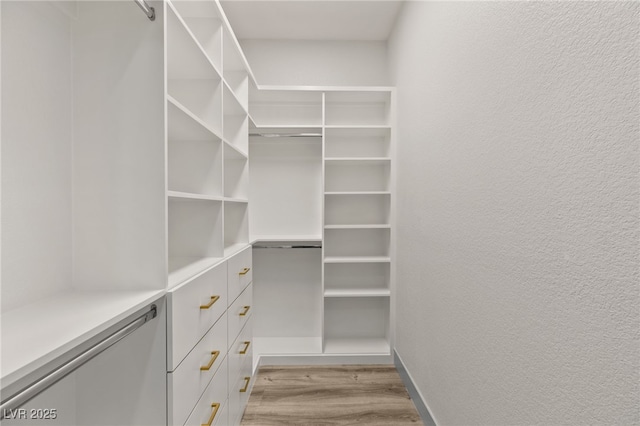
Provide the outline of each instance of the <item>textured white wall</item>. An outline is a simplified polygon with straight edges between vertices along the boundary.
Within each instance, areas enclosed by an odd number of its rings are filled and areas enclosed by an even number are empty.
[[[390,43],[391,73],[398,87],[399,145],[397,349],[439,425],[592,424],[625,425],[640,424],[639,361],[639,117],[639,4],[628,2],[409,2],[404,8]]]
[[[381,41],[328,41],[288,40],[241,40],[240,43],[259,84],[276,85],[389,85],[386,43]]]

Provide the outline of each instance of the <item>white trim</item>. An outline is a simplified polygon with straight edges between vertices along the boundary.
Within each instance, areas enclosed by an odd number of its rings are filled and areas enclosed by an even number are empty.
[[[399,374],[402,379],[415,406],[425,426],[437,426],[437,422],[435,420],[431,410],[428,406],[424,397],[415,384],[415,382],[409,372],[406,368],[401,358],[395,349],[393,350],[394,358],[394,363]]]

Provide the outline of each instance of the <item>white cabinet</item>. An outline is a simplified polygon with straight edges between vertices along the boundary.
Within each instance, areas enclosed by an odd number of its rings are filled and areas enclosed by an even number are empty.
[[[228,304],[227,277],[227,263],[221,263],[178,287],[168,293],[170,329],[169,340],[169,352],[168,365],[170,370],[174,370],[187,354],[220,318],[226,312]],[[222,349],[211,348],[211,350],[226,350],[226,346]],[[226,326],[224,332],[226,336]]]
[[[226,315],[222,315],[197,345],[193,348],[176,369],[168,374],[168,390],[170,403],[168,408],[169,416],[169,424],[176,425],[183,425],[194,407],[195,402],[199,400],[208,386],[214,386],[217,393],[215,399],[211,403],[223,404],[226,400],[227,338],[226,327]],[[174,328],[171,333],[175,336],[180,333]],[[220,376],[217,370],[226,370]],[[213,382],[214,376],[219,378]]]
[[[167,300],[169,305],[167,375],[169,425],[182,425],[200,421],[205,425],[212,416],[217,425],[238,424],[246,402],[239,394],[241,388],[235,389],[239,377],[247,378],[247,386],[251,385],[253,342],[251,322],[253,302],[251,248],[246,248],[195,277],[170,290]]]
[[[256,87],[250,94],[250,109],[254,124],[250,141],[251,163],[252,237],[254,248],[256,316],[254,357],[270,357],[264,362],[387,362],[391,361],[394,240],[393,88],[282,88]]]

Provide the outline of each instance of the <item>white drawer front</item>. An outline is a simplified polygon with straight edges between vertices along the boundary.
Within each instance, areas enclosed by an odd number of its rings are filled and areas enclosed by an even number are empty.
[[[229,400],[229,425],[239,425],[253,384],[253,378],[251,374],[252,365],[251,360],[247,359],[245,363],[241,367],[240,374],[230,387]]]
[[[169,306],[168,329],[168,371],[173,371],[186,355],[205,334],[224,312],[228,304],[226,281],[227,277],[226,263],[222,263],[195,278],[168,294]]]
[[[225,360],[227,344],[227,320],[226,314],[221,317],[205,336],[185,358],[183,362],[173,372],[168,374],[169,404],[169,416],[170,424],[178,425],[183,424],[196,403],[217,371]]]
[[[251,361],[253,357],[252,325],[252,323],[250,319],[244,328],[243,328],[235,342],[233,342],[229,349],[228,358],[230,387],[233,381],[241,374],[242,374],[241,369],[244,364],[247,360]]]
[[[229,303],[233,303],[235,299],[250,282],[252,282],[252,250],[250,246],[232,257],[228,261],[228,291]]]
[[[244,378],[246,377],[250,377],[250,381],[248,386],[245,392],[239,392],[240,396],[240,416],[238,421],[240,421],[244,412],[250,396],[250,394],[254,384],[254,378],[252,374],[252,362],[250,358],[245,360],[241,367],[241,372],[240,377]]]
[[[207,387],[204,393],[197,403],[195,407],[184,424],[190,426],[199,426],[203,424],[208,424],[215,410],[215,416],[212,421],[212,425],[226,426],[228,423],[228,410],[227,395],[228,389],[227,385],[228,375],[226,361],[226,357],[222,364]],[[217,411],[211,404],[219,404]]]
[[[252,285],[249,285],[229,308],[228,311],[228,337],[229,343],[232,343],[237,337],[240,331],[245,325],[252,314]]]

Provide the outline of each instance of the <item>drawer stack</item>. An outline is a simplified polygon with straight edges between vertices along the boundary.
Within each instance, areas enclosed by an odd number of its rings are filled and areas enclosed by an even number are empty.
[[[229,425],[235,425],[239,424],[249,396],[252,376],[252,359],[253,349],[251,321],[252,309],[252,272],[251,268],[252,260],[252,251],[250,247],[228,260],[228,288],[231,303],[228,312],[228,331],[229,343],[228,358],[229,380]],[[235,300],[231,301],[236,296]]]
[[[168,298],[168,352],[167,356],[168,418],[169,425],[238,425],[249,395],[252,377],[252,344],[251,317],[252,293],[251,248],[247,248],[170,291]]]

